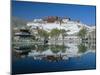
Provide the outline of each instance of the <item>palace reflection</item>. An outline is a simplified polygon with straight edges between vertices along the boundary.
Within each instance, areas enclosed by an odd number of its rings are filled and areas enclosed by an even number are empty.
[[[69,42],[69,43],[65,41],[63,44],[59,43],[55,44],[57,45],[52,44],[48,44],[40,45],[38,44],[25,46],[21,47],[21,46],[17,48],[15,47],[13,51],[13,55],[17,58],[28,58],[26,57],[33,58],[35,60],[39,60],[52,61],[67,60],[72,57],[78,57],[85,53],[90,52],[95,52],[95,46],[96,46],[94,42],[89,42],[91,41],[87,42],[82,42],[78,43],[80,42],[76,42],[72,43],[74,42]],[[18,48],[22,51],[20,52],[16,51],[19,49]]]

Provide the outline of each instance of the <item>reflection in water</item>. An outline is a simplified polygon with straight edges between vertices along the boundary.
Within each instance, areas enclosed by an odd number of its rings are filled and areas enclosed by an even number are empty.
[[[81,43],[82,44],[78,45],[78,51],[81,53],[83,53],[87,51],[87,46],[86,48],[85,44]]]
[[[41,60],[52,61],[67,60],[71,57],[79,57],[81,55],[90,51],[91,53],[91,51],[95,51],[95,45],[93,46],[94,45],[89,42],[90,43],[85,42],[87,43],[79,43],[81,44],[77,43],[66,43],[62,45],[57,44],[59,45],[50,45],[46,44],[44,45],[40,45],[36,44],[31,46],[27,46],[21,47],[22,46],[16,47],[14,47],[14,56],[17,57],[23,58],[27,57],[31,57],[35,60]]]
[[[23,46],[28,48],[22,48],[21,46],[15,49],[14,47],[13,52],[13,53],[12,70],[13,74],[32,73],[45,72],[62,71],[67,70],[65,71],[77,70],[94,69],[96,68],[95,53],[95,48],[90,46],[93,46],[93,44],[84,43],[80,43],[80,44],[76,42],[77,43],[66,43],[62,44],[62,45],[58,43],[58,45],[52,45],[48,44],[42,45],[37,44],[27,47],[29,46]],[[20,52],[21,51],[23,52]]]

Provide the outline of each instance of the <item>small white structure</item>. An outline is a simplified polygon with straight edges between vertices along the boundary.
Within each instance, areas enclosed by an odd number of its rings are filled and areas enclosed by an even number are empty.
[[[43,52],[41,53],[44,55],[54,55],[54,53],[49,49]]]
[[[33,22],[43,22],[43,20],[41,19],[34,19]]]
[[[66,23],[70,20],[68,19],[62,19],[63,24],[64,23]]]

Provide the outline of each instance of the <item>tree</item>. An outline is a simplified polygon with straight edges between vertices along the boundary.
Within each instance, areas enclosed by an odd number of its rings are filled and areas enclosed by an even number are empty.
[[[87,29],[85,28],[83,28],[79,31],[78,36],[82,39],[84,39],[87,33]]]
[[[63,43],[64,45],[64,40],[66,32],[66,30],[62,29],[61,28],[60,32],[62,36]]]
[[[56,41],[57,41],[60,34],[60,30],[56,28],[54,29],[52,29],[50,33],[50,36],[55,38],[55,43],[56,45]]]
[[[38,29],[38,34],[40,37],[41,38],[45,39],[44,40],[48,38],[49,37],[49,33],[46,31],[42,29]]]

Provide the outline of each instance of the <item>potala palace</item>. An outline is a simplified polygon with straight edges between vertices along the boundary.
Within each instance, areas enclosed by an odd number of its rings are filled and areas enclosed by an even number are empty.
[[[31,28],[32,30],[33,28],[33,32],[36,33],[37,31],[36,30],[37,28],[45,30],[49,32],[53,29],[57,28],[58,29],[64,29],[66,32],[67,37],[66,35],[65,38],[66,40],[69,39],[67,40],[71,39],[75,39],[76,40],[80,38],[77,36],[77,34],[82,28],[86,28],[88,32],[87,33],[87,37],[86,35],[87,38],[90,37],[93,39],[95,39],[95,26],[89,26],[83,23],[78,20],[79,21],[75,20],[72,20],[69,18],[64,17],[62,18],[54,16],[50,16],[42,19],[33,19],[33,21],[27,23],[27,26]],[[59,41],[61,38],[61,36],[59,36]]]

